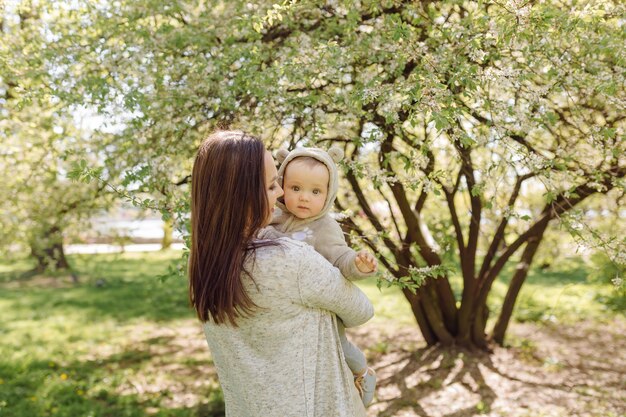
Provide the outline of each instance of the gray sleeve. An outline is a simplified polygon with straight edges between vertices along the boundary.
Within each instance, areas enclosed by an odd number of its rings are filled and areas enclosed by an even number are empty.
[[[317,251],[336,267],[338,268],[346,279],[353,280],[363,279],[369,277],[374,276],[377,272],[364,273],[358,270],[355,263],[357,253],[347,245],[344,236],[343,231],[338,223],[334,219],[328,218],[319,224],[319,229],[315,231],[315,241],[314,246]]]
[[[337,269],[332,267],[323,257],[309,246],[304,246],[300,257],[297,278],[301,300],[305,306],[327,310],[337,315],[343,322],[346,328],[360,325],[368,321],[374,314],[373,306],[365,294],[351,282],[343,278]]]

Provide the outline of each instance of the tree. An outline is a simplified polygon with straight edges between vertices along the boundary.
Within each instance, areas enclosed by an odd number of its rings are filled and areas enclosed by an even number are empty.
[[[625,5],[612,1],[555,2],[384,1],[286,2],[160,2],[146,0],[93,6],[74,1],[70,11],[51,4],[55,16],[48,28],[57,38],[47,46],[47,58],[64,71],[56,76],[54,93],[70,102],[95,105],[104,110],[111,102],[131,116],[115,147],[129,166],[150,166],[140,180],[151,190],[159,191],[168,210],[184,210],[185,189],[176,186],[187,182],[189,162],[200,138],[217,126],[235,126],[263,136],[270,147],[338,144],[345,147],[345,190],[336,203],[340,210],[355,209],[364,215],[348,218],[344,224],[378,255],[393,282],[401,286],[426,342],[487,347],[489,338],[502,343],[517,298],[547,228],[556,221],[578,230],[584,205],[595,198],[617,199],[624,193],[625,150],[624,31],[618,29]],[[493,331],[487,335],[488,295],[508,262],[517,263]],[[623,257],[624,241],[589,231],[591,238]],[[460,275],[463,289],[455,294],[449,277]]]
[[[49,78],[37,56],[30,55],[30,51],[43,45],[40,11],[28,5],[19,5],[14,9],[5,11],[2,22],[2,40],[0,48],[0,111],[2,115],[0,122],[0,175],[3,179],[0,190],[3,197],[0,203],[0,227],[3,232],[0,239],[0,248],[3,252],[16,246],[29,250],[36,263],[34,272],[40,273],[48,269],[71,269],[64,252],[64,239],[79,232],[86,224],[87,218],[96,211],[107,207],[111,200],[103,184],[74,184],[67,175],[73,165],[84,159],[95,165],[103,162],[107,143],[104,135],[92,135],[77,126],[76,112],[47,92]],[[73,280],[78,277],[72,272]]]

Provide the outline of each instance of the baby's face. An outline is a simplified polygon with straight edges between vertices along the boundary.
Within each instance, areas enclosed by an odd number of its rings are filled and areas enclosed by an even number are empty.
[[[283,184],[285,205],[289,212],[301,219],[306,219],[315,216],[320,213],[324,206],[328,194],[329,174],[328,169],[322,164],[309,165],[305,162],[296,160],[289,163],[285,170]]]

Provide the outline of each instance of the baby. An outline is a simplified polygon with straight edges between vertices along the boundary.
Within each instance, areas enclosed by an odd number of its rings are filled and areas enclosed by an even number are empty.
[[[284,191],[283,201],[277,203],[280,210],[276,210],[271,226],[282,236],[287,236],[310,244],[333,265],[338,268],[346,279],[353,280],[365,278],[373,275],[377,268],[376,258],[367,251],[354,252],[346,243],[342,229],[329,213],[335,200],[338,188],[338,177],[336,165],[343,157],[343,151],[338,148],[332,148],[327,152],[318,148],[299,148],[289,152],[283,149],[279,150],[277,158],[281,165],[278,171],[278,177]],[[366,406],[373,400],[376,382],[375,372],[368,367],[363,353],[346,338],[344,326],[339,319],[338,332],[346,362],[355,376],[355,384]]]

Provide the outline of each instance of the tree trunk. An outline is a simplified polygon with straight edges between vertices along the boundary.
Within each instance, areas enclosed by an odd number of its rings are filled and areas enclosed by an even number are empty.
[[[412,311],[422,334],[428,346],[439,344],[446,346],[451,345],[455,343],[455,331],[447,326],[438,298],[433,280],[430,280],[417,290],[417,295],[407,289],[403,289],[403,294],[411,306]]]
[[[439,302],[436,291],[433,279],[429,279],[418,291],[420,293],[422,305],[430,325],[440,344],[447,346],[454,344],[454,332],[447,328],[442,307]]]
[[[170,248],[172,244],[173,238],[173,219],[169,219],[164,221],[163,228],[163,237],[161,243],[161,250],[166,250]]]
[[[472,335],[471,339],[473,345],[481,349],[485,350],[489,350],[488,342],[487,337],[485,330],[487,321],[489,315],[489,311],[488,307],[485,302],[485,304],[481,305],[476,309],[476,313],[471,322],[472,328]]]
[[[64,251],[61,229],[57,226],[47,227],[39,239],[31,241],[31,254],[37,262],[34,272],[41,273],[50,269],[57,271],[62,270],[69,270],[73,282],[78,282],[78,277],[74,274],[66,257]]]
[[[474,308],[476,284],[474,279],[470,281],[465,281],[463,291],[461,305],[458,314],[458,327],[457,340],[459,344],[468,347],[472,344],[471,340],[472,324],[472,316],[471,314]]]
[[[527,276],[529,268],[532,263],[533,258],[536,253],[543,236],[543,231],[539,236],[531,238],[527,244],[518,264],[514,275],[511,281],[504,300],[501,311],[493,330],[492,340],[501,345],[503,344],[506,331],[511,318],[516,301],[522,286]]]
[[[37,248],[31,247],[31,254],[37,261],[36,271],[43,272],[48,269],[51,268],[55,270],[69,269],[69,264],[65,256],[63,246],[60,242],[55,242],[43,248]]]
[[[431,326],[426,317],[425,313],[421,304],[419,295],[414,294],[407,289],[403,289],[403,293],[405,297],[409,303],[412,311],[417,322],[421,332],[428,346],[432,346],[437,344],[438,340]]]

